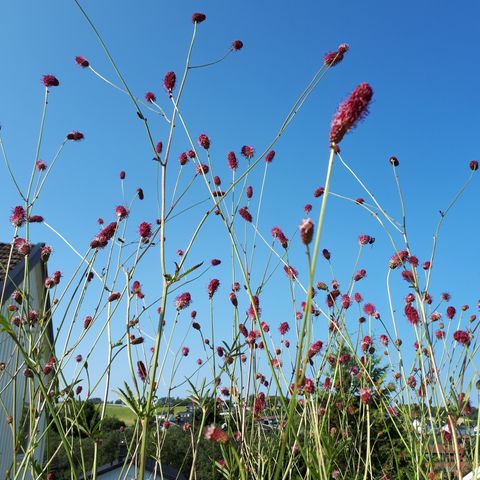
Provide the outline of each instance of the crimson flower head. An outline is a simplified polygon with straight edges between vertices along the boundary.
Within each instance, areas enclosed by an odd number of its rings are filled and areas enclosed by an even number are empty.
[[[451,306],[448,306],[446,310],[446,314],[447,316],[450,320],[453,319],[456,313],[456,311],[455,307]]]
[[[145,95],[145,100],[149,103],[154,103],[156,101],[156,97],[154,93],[150,91],[148,91]]]
[[[86,68],[90,65],[88,60],[82,56],[76,56],[75,58],[75,62],[81,67]]]
[[[161,154],[163,149],[163,143],[160,141],[159,141],[156,146],[155,149],[156,153]]]
[[[211,265],[214,266],[218,266],[221,262],[221,260],[219,259],[212,259],[211,261]]]
[[[201,174],[207,174],[209,171],[209,166],[205,164],[200,164],[196,166],[196,173],[200,175]]]
[[[280,324],[279,330],[281,334],[281,335],[285,335],[289,330],[290,328],[288,322],[284,322]]]
[[[44,75],[42,79],[43,84],[46,88],[59,86],[59,80],[53,75],[48,74],[50,75]]]
[[[125,179],[126,175],[125,171],[120,171],[119,176],[120,179],[123,180]]]
[[[208,150],[210,147],[210,142],[211,144],[209,137],[205,134],[201,134],[198,139],[198,142],[200,146],[206,150]]]
[[[244,207],[239,209],[238,213],[244,220],[248,222],[252,222],[253,218],[249,211],[247,206]]]
[[[362,403],[367,404],[369,404],[371,400],[372,396],[370,389],[366,388],[362,388],[359,392],[359,396]]]
[[[115,211],[115,215],[121,220],[127,217],[128,215],[128,210],[123,206],[120,205],[116,207]]]
[[[373,91],[371,87],[368,83],[362,83],[357,86],[348,99],[341,104],[338,109],[332,122],[329,138],[332,143],[336,144],[340,143],[346,133],[355,127],[358,122],[364,118],[368,113],[368,107],[373,95]]]
[[[75,131],[68,133],[66,137],[68,141],[69,140],[76,141],[80,141],[84,139],[84,134],[78,131]]]
[[[189,352],[189,348],[187,347],[183,347],[182,350],[182,355],[186,357],[187,355],[188,357]]]
[[[192,22],[195,23],[200,23],[206,20],[206,15],[202,13],[193,13],[192,16]]]
[[[188,292],[184,292],[176,298],[175,303],[176,309],[179,311],[183,309],[188,308],[191,303],[191,294]]]
[[[469,345],[471,341],[471,338],[468,332],[462,330],[458,330],[454,332],[453,336],[454,340],[463,345]]]
[[[479,170],[478,169],[478,165],[479,167],[478,161],[474,160],[472,160],[469,164],[470,169],[473,171]]]
[[[45,170],[46,170],[47,166],[45,162],[41,160],[37,160],[35,166],[36,170],[41,172]]]
[[[246,190],[246,195],[248,199],[251,199],[253,195],[253,188],[252,186],[248,186]]]
[[[234,40],[232,43],[232,50],[237,51],[241,50],[243,47],[244,46],[242,41],[240,40]]]
[[[231,152],[229,152],[227,156],[228,164],[230,169],[235,170],[238,168],[238,162],[235,154],[232,150]]]
[[[164,78],[164,86],[168,93],[172,94],[176,81],[176,74],[172,71],[169,72],[168,71]]]
[[[137,369],[139,378],[143,381],[145,381],[147,378],[148,373],[144,363],[142,361],[138,361],[137,364]]]
[[[336,65],[342,61],[345,53],[348,51],[349,47],[347,44],[342,44],[338,47],[337,51],[333,51],[326,54],[325,53],[324,60],[324,65],[329,66],[331,67]]]
[[[16,238],[14,242],[14,245],[17,250],[19,254],[26,256],[30,254],[31,249],[31,245],[29,242],[22,238]]]
[[[300,237],[303,244],[306,245],[310,244],[312,240],[314,231],[314,225],[311,219],[303,219],[299,227],[300,231]]]
[[[205,439],[212,442],[217,443],[225,444],[229,441],[229,437],[227,433],[223,430],[213,425],[209,425],[211,426],[206,427],[204,431],[204,435]]]
[[[274,150],[270,150],[265,157],[265,160],[267,163],[271,163],[273,160],[275,156],[275,152]]]
[[[17,227],[21,227],[25,223],[26,217],[26,213],[23,207],[21,206],[16,206],[12,211],[12,213],[10,217],[10,221],[13,226]]]
[[[140,200],[144,200],[144,193],[142,188],[137,188],[136,192],[139,199]]]
[[[254,156],[254,148],[251,146],[246,145],[241,148],[241,153],[245,158],[250,159]]]
[[[219,280],[214,278],[214,279],[211,280],[208,286],[208,295],[211,300],[218,289],[220,285],[220,284]]]
[[[295,280],[298,276],[298,271],[293,267],[288,265],[284,265],[284,270],[286,274],[290,279]]]
[[[415,325],[419,323],[420,319],[418,311],[409,303],[407,303],[404,308],[404,312],[410,324]]]
[[[280,227],[276,226],[272,228],[271,233],[273,237],[278,239],[279,242],[284,249],[288,248],[288,239],[284,234]]]
[[[326,260],[330,260],[331,258],[331,254],[328,249],[323,249],[322,252],[322,254]]]
[[[314,192],[314,197],[317,198],[321,197],[324,193],[324,187],[318,187]]]
[[[142,222],[139,227],[139,233],[142,239],[147,239],[147,238],[151,237],[152,233],[151,228],[151,224],[147,222]]]

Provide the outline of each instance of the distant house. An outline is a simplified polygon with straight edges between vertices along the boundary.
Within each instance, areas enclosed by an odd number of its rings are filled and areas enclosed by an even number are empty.
[[[47,275],[46,266],[41,259],[42,244],[33,245],[25,263],[25,257],[12,248],[11,244],[0,243],[0,314],[6,321],[18,314],[18,324],[20,325],[24,316],[27,303],[30,312],[36,312],[39,316],[38,322],[29,324],[30,332],[40,340],[37,344],[39,361],[47,363],[52,354],[53,332],[49,311],[50,305],[47,291],[44,286]],[[44,416],[40,416],[34,427],[28,421],[30,408],[35,408],[29,404],[28,389],[25,388],[27,380],[25,373],[25,365],[11,336],[0,328],[0,473],[0,478],[7,478],[14,460],[18,464],[23,457],[31,429],[42,431],[45,421]],[[29,281],[29,299],[20,304],[11,298],[12,294],[23,289],[25,278]],[[41,440],[34,450],[33,463],[39,466],[43,464],[45,449],[45,442]],[[13,447],[12,426],[13,424],[18,435],[17,444]],[[19,307],[17,312],[9,311],[9,306]],[[22,327],[11,324],[16,333]],[[24,268],[28,262],[28,272]],[[32,478],[27,475],[21,478]],[[23,336],[19,335],[20,342]]]

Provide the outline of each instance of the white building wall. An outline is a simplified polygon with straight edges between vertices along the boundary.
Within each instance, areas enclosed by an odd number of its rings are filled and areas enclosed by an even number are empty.
[[[25,365],[17,351],[16,345],[8,333],[0,331],[0,362],[5,363],[5,370],[0,373],[0,478],[7,478],[7,472],[12,469],[14,447],[13,442],[13,425],[9,425],[6,420],[7,416],[14,418],[18,427],[25,400],[30,395],[24,396],[28,384],[24,375]],[[42,302],[43,289],[42,265],[39,261],[30,272],[30,307],[40,312],[43,308]],[[41,465],[43,461],[45,446],[45,441],[42,441],[35,451],[35,460]],[[7,299],[6,304],[2,306],[0,312],[4,318],[9,318],[6,309],[11,299]],[[44,415],[38,421],[38,432],[44,429]],[[18,455],[16,459],[17,465],[21,462],[22,456]],[[30,475],[20,478],[31,479]],[[40,400],[37,394],[36,403]],[[41,348],[46,348],[44,343]],[[49,357],[43,360],[47,362]],[[38,334],[41,327],[38,327]],[[47,357],[47,352],[43,355]]]

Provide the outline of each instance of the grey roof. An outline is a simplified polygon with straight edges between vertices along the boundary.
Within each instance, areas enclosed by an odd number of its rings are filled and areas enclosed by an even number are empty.
[[[12,250],[12,244],[6,243],[0,243],[0,292],[2,292],[4,288],[4,283],[6,282],[4,301],[9,298],[10,295],[23,280],[24,271],[25,267],[24,256],[18,253],[18,252],[14,247]],[[41,243],[32,246],[28,259],[29,272],[40,260],[41,249],[45,245]],[[45,270],[45,278],[46,276],[46,268]]]

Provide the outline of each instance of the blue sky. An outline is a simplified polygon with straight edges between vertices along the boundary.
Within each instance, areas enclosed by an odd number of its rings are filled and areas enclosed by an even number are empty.
[[[479,93],[478,87],[479,65],[476,54],[479,4],[470,0],[457,5],[447,1],[403,2],[302,2],[300,6],[289,1],[237,2],[142,2],[141,9],[127,1],[83,2],[133,91],[140,97],[148,90],[154,91],[162,106],[169,108],[161,82],[166,71],[182,72],[192,28],[191,12],[205,12],[208,20],[199,26],[192,64],[204,63],[219,57],[236,38],[244,41],[244,48],[212,68],[191,71],[183,100],[183,112],[195,137],[204,132],[211,136],[214,171],[227,183],[226,153],[248,143],[260,151],[267,147],[293,102],[322,62],[323,55],[345,41],[351,47],[343,62],[329,72],[275,148],[277,155],[268,172],[260,228],[267,237],[273,225],[280,225],[290,237],[303,217],[303,204],[314,203],[312,218],[317,219],[319,204],[311,193],[324,182],[330,121],[339,102],[360,82],[368,81],[375,91],[370,115],[342,144],[342,156],[363,179],[389,213],[400,219],[400,207],[388,159],[393,154],[400,160],[399,172],[406,201],[410,240],[413,252],[423,261],[428,258],[439,210],[444,209],[470,172],[467,163],[478,157]],[[36,210],[82,252],[97,231],[96,218],[112,219],[115,206],[124,202],[117,173],[127,171],[126,196],[132,198],[137,187],[145,189],[146,201],[135,206],[132,216],[131,234],[141,221],[153,221],[157,216],[155,199],[156,165],[152,161],[144,131],[128,99],[75,64],[74,55],[84,55],[96,70],[115,82],[115,75],[101,47],[73,2],[29,2],[5,2],[0,8],[0,50],[3,84],[0,94],[0,121],[9,159],[21,184],[26,185],[34,156],[43,97],[42,74],[51,73],[58,77],[62,86],[52,90],[41,157],[48,163],[66,133],[75,129],[85,133],[85,142],[66,146]],[[476,178],[446,220],[441,235],[431,290],[436,299],[441,291],[450,291],[453,305],[470,304],[473,314],[478,297],[478,183]],[[337,279],[345,285],[355,260],[357,235],[367,233],[377,238],[375,245],[364,252],[361,263],[369,275],[359,290],[388,318],[385,296],[386,263],[393,251],[377,223],[354,205],[334,198],[330,199],[323,246],[331,250]],[[230,335],[228,240],[223,229],[212,220],[192,253],[192,263],[221,257],[223,265],[207,272],[191,288],[194,304],[207,326],[208,310],[206,286],[213,276],[220,277],[216,337]],[[262,300],[264,318],[274,329],[291,315],[284,272],[277,272]],[[50,242],[56,250],[49,269],[71,273],[77,258],[45,227],[33,226],[33,240]],[[168,235],[168,258],[172,265],[177,248],[183,248],[194,217],[202,215],[204,206],[179,219]],[[367,196],[339,164],[335,166],[332,191],[355,198]],[[12,184],[1,169],[0,214],[6,223],[12,207],[20,203]],[[155,257],[140,273],[146,296],[155,299],[161,289]],[[307,263],[298,240],[291,251],[291,263],[304,275]],[[150,122],[155,139],[167,139],[166,125],[151,115]],[[179,126],[173,148],[173,160],[189,146]],[[259,243],[255,270],[260,274],[269,252]],[[397,277],[394,287],[399,311],[407,288]],[[201,353],[197,339],[188,341],[192,363]],[[412,333],[400,312],[401,337],[409,339]],[[320,262],[318,280],[332,279],[325,263]],[[114,370],[113,385],[119,385],[124,377],[122,369]],[[249,181],[258,193],[261,180],[260,171]],[[325,338],[325,325],[316,325],[317,337]],[[11,234],[6,227],[1,241],[8,241]],[[205,196],[199,184],[195,195]],[[248,306],[242,297],[241,312]]]

